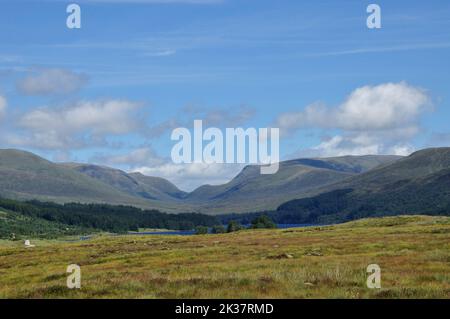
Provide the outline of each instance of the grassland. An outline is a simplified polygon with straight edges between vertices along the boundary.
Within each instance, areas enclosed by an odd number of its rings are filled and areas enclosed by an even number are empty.
[[[178,236],[99,236],[83,242],[45,241],[35,241],[36,247],[25,249],[20,242],[0,241],[0,298],[7,298],[450,298],[450,217],[404,216],[362,220],[340,225],[278,230],[252,230],[220,235]],[[70,291],[66,286],[66,266],[74,263],[80,265],[82,273],[82,289]],[[380,265],[382,272],[382,289],[368,289],[366,285],[366,266],[374,263]]]

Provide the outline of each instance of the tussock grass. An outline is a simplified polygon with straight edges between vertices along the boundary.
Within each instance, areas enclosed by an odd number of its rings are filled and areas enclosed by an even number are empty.
[[[450,217],[410,216],[362,220],[340,225],[282,230],[264,230],[244,231],[230,234],[187,236],[99,236],[87,241],[78,242],[48,241],[36,241],[36,248],[26,250],[21,242],[0,241],[0,298],[7,298],[450,298]],[[82,270],[82,290],[69,290],[66,286],[66,267],[73,263],[80,265]],[[379,264],[382,271],[382,289],[367,289],[366,284],[366,266],[373,263]]]

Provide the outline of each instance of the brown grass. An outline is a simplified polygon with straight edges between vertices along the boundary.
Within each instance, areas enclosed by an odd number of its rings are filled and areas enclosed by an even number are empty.
[[[24,249],[21,243],[0,242],[0,297],[5,298],[450,298],[450,217],[406,216],[364,220],[341,225],[280,230],[254,230],[222,235],[182,236],[101,236],[87,241],[71,243],[60,241],[37,241],[34,249]],[[66,287],[66,267],[73,263],[82,266],[82,289],[72,291]],[[380,265],[382,272],[382,289],[367,289],[366,284],[366,266],[373,263]]]

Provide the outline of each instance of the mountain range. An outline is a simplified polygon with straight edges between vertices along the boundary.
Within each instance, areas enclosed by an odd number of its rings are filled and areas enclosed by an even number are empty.
[[[389,164],[383,165],[360,175],[326,187],[322,188],[319,195],[290,201],[281,205],[273,215],[286,221],[286,216],[295,216],[296,222],[305,223],[334,223],[366,217],[409,214],[450,215],[450,148],[438,148],[419,151]]]
[[[258,166],[247,166],[231,181],[222,185],[204,185],[191,192],[183,192],[167,180],[157,177],[146,176],[139,173],[127,173],[117,169],[96,165],[72,163],[54,163],[28,152],[17,150],[0,150],[0,197],[22,200],[35,199],[60,203],[70,202],[119,204],[154,209],[167,212],[198,212],[210,214],[244,213],[274,210],[285,212],[295,209],[310,214],[321,214],[323,209],[320,205],[328,205],[329,199],[339,195],[340,203],[347,202],[346,207],[339,207],[339,211],[346,214],[356,214],[361,205],[372,205],[374,210],[393,209],[397,206],[408,209],[415,202],[420,201],[424,207],[432,200],[450,198],[450,148],[436,148],[419,151],[406,157],[383,155],[349,156],[326,158],[298,159],[281,162],[279,171],[272,175],[261,175]],[[388,201],[390,205],[378,205],[384,201]],[[312,203],[317,206],[315,210],[311,208]],[[444,203],[442,209],[447,209]]]

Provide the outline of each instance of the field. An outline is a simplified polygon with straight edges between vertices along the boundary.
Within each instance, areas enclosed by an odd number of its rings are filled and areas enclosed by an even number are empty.
[[[247,230],[229,234],[189,236],[99,236],[85,241],[69,242],[62,240],[45,241],[41,240],[32,241],[34,248],[24,248],[22,242],[0,241],[0,298],[7,298],[450,298],[450,217],[404,216],[362,220],[340,225],[278,230]],[[66,286],[66,269],[69,264],[81,265],[82,289],[69,290]],[[366,285],[367,274],[366,269],[369,264],[378,264],[381,268],[381,289],[369,289]]]

